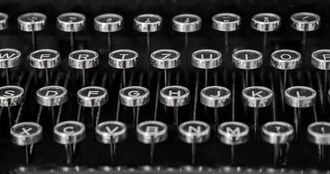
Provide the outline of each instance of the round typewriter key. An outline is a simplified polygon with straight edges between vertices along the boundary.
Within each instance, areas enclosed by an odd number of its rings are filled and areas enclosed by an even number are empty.
[[[121,15],[110,13],[105,13],[107,14],[102,14],[94,18],[94,29],[100,32],[108,33],[107,37],[108,47],[110,50],[111,48],[111,32],[116,32],[121,30],[124,26],[123,18]]]
[[[220,52],[215,50],[207,49],[201,49],[203,50],[198,50],[192,53],[192,65],[197,68],[204,69],[212,69],[216,68],[220,66],[222,62],[221,56],[222,56]]]
[[[294,136],[294,129],[289,123],[278,121],[271,121],[273,122],[269,122],[263,125],[262,130],[262,139],[267,142],[271,144],[285,144],[293,140]]]
[[[23,100],[24,94],[24,89],[18,86],[8,85],[6,86],[4,86],[0,87],[0,107],[7,107],[9,120],[8,118],[10,128],[12,125],[12,118],[11,107],[16,106],[22,103],[24,99]]]
[[[133,107],[134,111],[133,113],[133,117],[135,124],[138,124],[139,120],[139,111],[140,107],[147,104],[150,100],[150,93],[148,89],[144,87],[138,86],[130,86],[128,87],[122,88],[119,92],[121,104],[122,104],[128,107]]]
[[[160,143],[166,140],[167,136],[167,129],[168,131],[167,125],[162,122],[154,120],[149,120],[151,121],[145,121],[138,124],[136,128],[137,135],[137,139],[141,142],[145,144],[150,144],[150,162],[153,163],[153,157],[155,145],[156,143]]]
[[[193,165],[195,162],[195,157],[196,149],[195,144],[203,143],[207,141],[209,139],[210,135],[210,126],[206,123],[201,121],[193,120],[189,120],[191,121],[187,121],[181,124],[180,125],[178,129],[179,133],[179,138],[186,143],[192,144],[191,145],[191,159]]]
[[[245,143],[249,140],[249,129],[248,125],[245,124],[240,122],[232,121],[228,121],[230,122],[225,122],[220,125],[219,124],[218,131],[219,137],[222,143],[229,145],[239,145]]]
[[[282,70],[290,70],[298,68],[301,64],[301,55],[299,52],[292,50],[286,49],[283,49],[275,51],[271,54],[271,60],[270,62],[273,67]]]
[[[322,70],[330,70],[330,49],[321,49],[313,52],[311,56],[311,64],[316,68]]]
[[[75,50],[74,49],[74,32],[78,32],[84,29],[85,25],[86,19],[84,15],[79,13],[70,12],[68,13],[64,13],[58,16],[57,19],[57,28],[62,31],[65,32],[69,32],[70,34],[70,41],[71,51]]]
[[[290,17],[291,21],[291,27],[296,30],[302,32],[303,32],[302,44],[305,45],[306,43],[306,32],[314,31],[320,28],[320,21],[321,19],[319,15],[313,13],[307,12],[297,12],[299,13],[295,13]]]
[[[49,74],[48,69],[53,68],[54,68],[59,65],[61,61],[60,57],[60,53],[54,50],[50,49],[40,49],[42,50],[37,50],[33,52],[29,55],[30,62],[30,66],[37,69],[45,69],[46,75],[46,84],[50,83],[49,82]]]
[[[10,48],[2,48],[4,49],[0,49],[0,69],[5,69],[6,77],[6,81],[8,86],[10,82],[10,80],[9,69],[12,68],[19,66],[21,62],[20,57],[21,59],[21,52],[18,50]]]
[[[4,13],[0,12],[0,30],[4,30],[8,28],[8,15]]]
[[[138,53],[135,51],[127,49],[119,49],[121,50],[116,50],[111,52],[109,55],[109,60],[108,62],[111,67],[118,69],[122,69],[123,72],[122,77],[124,86],[126,86],[126,69],[135,67],[137,64]]]
[[[23,31],[27,32],[31,32],[32,43],[33,49],[34,51],[36,48],[36,39],[35,32],[43,30],[45,28],[46,22],[47,17],[44,14],[35,12],[30,12],[32,13],[27,13],[19,16],[17,20],[18,22],[19,28]]]
[[[243,49],[244,50],[240,50],[233,53],[232,58],[233,63],[236,68],[245,70],[245,86],[248,86],[248,80],[249,82],[248,76],[249,78],[248,71],[249,70],[251,70],[256,69],[262,66],[263,62],[263,56],[261,52],[255,50]]]
[[[78,51],[74,51],[69,54],[69,66],[76,69],[81,69],[82,71],[82,82],[83,86],[85,86],[86,78],[85,69],[88,69],[96,67],[99,63],[99,56],[97,52],[90,50],[76,50]]]
[[[277,14],[269,13],[261,13],[254,15],[251,20],[251,27],[255,30],[262,32],[272,32],[278,30],[281,24],[281,18]]]
[[[162,20],[161,16],[154,14],[141,14],[143,15],[136,16],[134,19],[134,27],[137,31],[142,32],[155,32],[159,30],[160,30],[161,26]]]
[[[315,102],[316,98],[316,91],[313,89],[309,87],[301,86],[294,86],[285,90],[285,95],[286,103],[292,107],[299,108],[305,108],[313,106]]]
[[[18,123],[11,127],[10,131],[11,137],[11,141],[15,144],[21,146],[26,146],[34,144],[40,141],[42,137],[42,128],[38,123],[32,122],[20,122],[22,123]]]
[[[200,16],[193,14],[181,14],[174,17],[173,16],[172,23],[172,27],[174,31],[181,32],[185,33],[185,45],[187,48],[188,44],[188,33],[195,32],[200,30],[202,26],[202,20]]]
[[[241,22],[241,18],[239,15],[232,13],[221,13],[214,15],[212,18],[212,28],[218,31],[220,31],[224,32],[225,36],[225,42],[226,48],[228,45],[228,32],[230,32],[238,30],[240,27]]]
[[[117,121],[106,121],[97,125],[95,129],[96,135],[96,139],[100,142],[104,144],[113,144],[118,143],[122,141],[126,138],[127,134],[127,128],[125,124],[121,122]]]
[[[64,104],[68,99],[67,95],[67,91],[64,87],[60,86],[46,86],[37,90],[36,95],[36,99],[38,104],[44,106],[49,107],[58,106]]]
[[[42,128],[38,123],[30,122],[20,122],[22,123],[18,123],[11,127],[10,132],[11,137],[11,141],[15,144],[19,146],[25,146],[26,151],[25,149],[26,164],[29,164],[31,153],[32,155],[33,148],[33,144],[34,144],[40,141],[42,137]]]
[[[170,49],[160,49],[151,53],[150,57],[150,61],[152,66],[158,69],[163,69],[164,71],[164,83],[166,87],[167,85],[167,69],[172,69],[178,67],[180,64],[180,54],[178,51]]]
[[[324,122],[318,121],[320,122],[315,122],[310,124],[307,129],[307,137],[309,141],[317,145],[318,145],[318,152],[319,162],[323,161],[324,157],[324,146],[326,146],[330,145],[330,123],[328,122]]]
[[[104,105],[108,100],[108,93],[106,89],[101,87],[95,86],[88,86],[90,87],[85,87],[81,89],[77,92],[78,99],[78,103],[83,106],[86,107],[100,107]]]
[[[168,86],[163,88],[162,88],[160,92],[160,102],[164,105],[170,107],[174,107],[174,113],[175,125],[178,126],[178,121],[179,123],[178,116],[178,107],[180,107],[184,106],[188,104],[190,100],[190,92],[188,88],[181,86]]]
[[[161,122],[157,121],[146,121],[139,123],[136,128],[137,135],[137,139],[141,142],[145,144],[150,144],[159,143],[165,141],[167,137],[167,125]]]

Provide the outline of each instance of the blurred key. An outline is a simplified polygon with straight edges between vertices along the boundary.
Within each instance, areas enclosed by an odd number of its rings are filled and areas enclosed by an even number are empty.
[[[308,126],[307,131],[307,137],[309,141],[317,145],[318,145],[318,149],[319,163],[323,161],[324,159],[324,146],[326,146],[330,145],[330,122],[318,121],[313,123],[312,123]]]

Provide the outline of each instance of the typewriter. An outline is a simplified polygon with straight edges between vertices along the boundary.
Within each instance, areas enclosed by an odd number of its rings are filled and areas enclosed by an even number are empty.
[[[296,173],[330,173],[330,138],[329,81],[328,72],[330,68],[329,19],[330,1],[316,0],[265,1],[261,0],[246,1],[210,0],[84,0],[63,0],[45,1],[1,0],[0,8],[0,173]]]

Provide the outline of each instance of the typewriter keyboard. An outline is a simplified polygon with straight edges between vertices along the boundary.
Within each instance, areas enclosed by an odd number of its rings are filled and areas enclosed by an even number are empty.
[[[127,14],[122,10],[81,10],[80,6],[70,7],[65,11],[57,11],[44,4],[22,10],[9,10],[15,7],[15,3],[4,3],[0,16],[0,173],[76,173],[223,173],[330,173],[330,150],[329,87],[330,53],[329,34],[330,24],[326,7],[319,4],[308,3],[299,11],[292,7],[282,11],[273,7],[249,11],[239,8],[233,8],[217,10],[215,5],[199,2],[201,9],[183,10],[171,3],[159,2],[164,6],[148,11],[141,6],[132,7]],[[141,8],[133,14],[134,8]],[[67,5],[63,1],[58,5]],[[211,10],[201,12],[203,8]]]

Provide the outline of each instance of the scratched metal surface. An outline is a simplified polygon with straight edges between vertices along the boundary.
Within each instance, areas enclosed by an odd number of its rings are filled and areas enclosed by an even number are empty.
[[[75,93],[81,86],[81,73],[77,71],[70,71],[67,62],[67,56],[70,50],[68,34],[58,31],[55,25],[56,16],[62,12],[73,11],[81,12],[87,16],[87,29],[77,34],[77,47],[95,50],[99,52],[101,62],[97,68],[87,71],[87,84],[102,85],[102,79],[106,77],[105,86],[109,92],[110,101],[102,108],[101,120],[115,119],[118,93],[121,74],[107,65],[106,36],[93,30],[92,20],[94,16],[106,12],[115,12],[123,15],[125,20],[125,29],[113,35],[113,49],[127,48],[135,50],[139,53],[140,64],[133,70],[128,72],[129,83],[133,85],[143,85],[151,91],[151,102],[141,109],[140,121],[152,119],[154,115],[157,84],[162,88],[163,82],[161,71],[149,68],[145,43],[145,35],[132,29],[132,20],[134,16],[146,12],[154,12],[164,17],[164,26],[160,32],[151,34],[151,50],[163,48],[172,48],[180,51],[184,60],[181,66],[176,70],[170,72],[170,84],[179,84],[189,88],[194,99],[196,87],[198,92],[204,85],[204,73],[190,67],[189,58],[192,51],[203,48],[212,48],[222,51],[224,61],[221,67],[209,73],[208,85],[223,85],[235,92],[234,111],[231,105],[219,110],[220,122],[231,120],[234,112],[235,119],[253,126],[253,112],[249,109],[245,115],[240,93],[243,85],[242,72],[233,68],[230,60],[232,51],[242,48],[250,48],[262,51],[266,60],[263,67],[250,74],[251,82],[256,85],[264,85],[274,89],[276,105],[260,110],[259,125],[272,120],[272,115],[276,115],[277,119],[293,123],[293,110],[287,106],[285,113],[281,113],[282,107],[280,88],[281,74],[268,65],[269,56],[272,51],[282,48],[289,48],[297,50],[303,54],[304,64],[300,69],[289,72],[289,84],[311,86],[320,93],[324,93],[322,86],[323,73],[312,68],[310,64],[310,55],[313,50],[329,47],[329,7],[330,1],[300,1],[296,0],[286,1],[204,1],[200,0],[188,1],[123,1],[119,0],[107,1],[93,1],[71,0],[47,1],[37,0],[33,1],[14,0],[10,1],[0,1],[0,10],[9,14],[10,28],[0,33],[0,47],[16,48],[22,51],[24,64],[11,72],[11,80],[12,84],[18,84],[26,89],[25,101],[21,108],[17,106],[13,109],[15,120],[20,109],[20,121],[33,121],[37,119],[38,107],[35,98],[35,91],[44,85],[44,76],[42,72],[37,72],[29,67],[26,57],[31,51],[29,34],[19,31],[16,26],[16,19],[19,14],[31,11],[39,11],[45,13],[49,19],[46,29],[38,34],[39,48],[50,48],[58,50],[62,56],[62,65],[52,72],[52,84],[57,81],[59,85],[63,85],[68,80],[69,101],[63,106],[61,120],[76,119],[78,107]],[[314,169],[329,170],[329,149],[325,149],[325,158],[322,164],[318,164],[317,147],[306,140],[306,128],[308,124],[314,121],[315,113],[312,108],[302,110],[302,122],[299,139],[291,144],[287,163],[284,168],[301,170]],[[42,141],[35,145],[33,159],[31,166],[43,169],[43,166],[65,166],[65,156],[64,147],[53,142],[51,120],[48,110],[44,109],[41,117],[41,124],[44,129],[44,135]],[[253,135],[248,143],[235,147],[235,160],[233,166],[241,166],[257,169],[261,167],[273,167],[273,147],[258,138],[254,140]],[[165,142],[156,145],[154,165],[163,166],[178,167],[191,164],[191,147],[179,140],[173,127],[170,127],[169,137]],[[96,141],[90,123],[90,111],[85,109],[84,121],[88,128],[86,138],[79,146],[74,165],[95,167],[109,165],[109,147]],[[139,143],[136,139],[131,125],[127,139],[123,142],[117,145],[115,166],[138,167],[144,165],[149,165],[149,146]],[[0,142],[0,171],[5,172],[15,169],[20,166],[25,166],[24,149],[10,143],[8,135],[8,118],[6,109],[3,109],[0,122],[1,127]],[[211,138],[205,143],[197,145],[196,160],[196,166],[216,167],[220,166],[231,165],[230,156],[230,147],[223,144],[218,141],[213,130]],[[301,33],[293,31],[289,26],[289,15],[297,11],[310,11],[320,14],[322,21],[321,30],[307,34],[307,44],[304,48],[300,43]],[[185,52],[183,35],[173,32],[170,27],[171,17],[182,12],[189,12],[199,14],[203,19],[203,26],[202,30],[189,36],[189,50]],[[250,17],[256,13],[265,11],[277,13],[282,17],[283,22],[280,30],[269,35],[266,50],[262,45],[262,35],[250,28]],[[230,11],[241,15],[243,22],[240,30],[229,35],[229,48],[224,47],[222,34],[211,29],[210,24],[212,14],[224,11]],[[180,122],[191,119],[196,109],[197,119],[213,124],[213,112],[209,108],[205,114],[203,106],[199,102],[195,108],[192,100],[189,105],[179,109]],[[157,113],[157,119],[171,125],[173,121],[172,109],[165,111],[159,102]],[[129,125],[132,123],[132,110],[120,107],[120,120]],[[322,114],[320,107],[321,98],[318,98],[315,110],[318,120],[330,120],[327,115]],[[4,74],[2,71],[0,85],[5,85]]]

